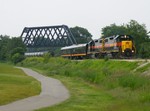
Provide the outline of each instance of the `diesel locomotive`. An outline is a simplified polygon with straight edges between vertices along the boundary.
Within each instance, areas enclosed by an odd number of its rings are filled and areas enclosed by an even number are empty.
[[[91,58],[98,58],[102,57],[109,56],[113,58],[130,58],[134,56],[136,52],[136,51],[133,40],[132,36],[128,35],[116,35],[118,36],[113,36],[102,38],[98,38],[100,39],[93,40],[88,43],[84,44],[73,45],[64,47],[61,48],[61,52],[62,52],[61,56],[67,58],[74,59]]]

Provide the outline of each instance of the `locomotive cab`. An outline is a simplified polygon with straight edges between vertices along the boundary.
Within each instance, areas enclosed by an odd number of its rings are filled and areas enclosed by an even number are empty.
[[[134,55],[135,53],[135,48],[133,42],[133,38],[130,36],[124,35],[120,35],[117,39],[118,44],[120,44],[120,51],[121,55],[122,55],[126,57],[130,57]]]

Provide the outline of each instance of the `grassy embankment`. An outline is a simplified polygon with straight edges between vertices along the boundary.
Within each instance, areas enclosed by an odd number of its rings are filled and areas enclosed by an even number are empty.
[[[25,74],[22,70],[15,68],[13,66],[2,63],[0,63],[0,105],[6,104],[11,102],[14,101],[31,96],[36,95],[40,93],[40,83],[31,77],[30,77],[26,75]]]
[[[28,58],[20,64],[24,66],[32,68],[48,76],[60,79],[67,87],[71,94],[71,98],[61,104],[51,107],[38,110],[39,111],[150,111],[150,78],[142,76],[137,72],[135,73],[131,72],[138,66],[138,62],[127,62],[108,60],[110,61],[98,60],[88,60],[77,62],[79,61],[73,61],[67,60],[60,58],[52,58],[48,60],[41,58],[34,57],[32,58]],[[147,65],[146,68],[137,69],[141,71],[147,69]]]

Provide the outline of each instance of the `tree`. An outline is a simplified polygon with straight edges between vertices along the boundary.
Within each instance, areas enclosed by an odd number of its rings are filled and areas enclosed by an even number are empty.
[[[75,26],[77,27],[70,28],[70,29],[76,40],[78,44],[82,43],[86,43],[92,40],[92,38],[90,37],[92,37],[91,33],[88,33],[90,32],[86,29],[81,27]]]
[[[150,58],[150,42],[145,42],[141,44],[140,45],[139,53],[141,58]]]
[[[0,60],[5,61],[8,57],[8,47],[7,47],[10,40],[9,36],[4,35],[6,36],[4,36],[0,35]]]
[[[16,53],[20,53],[18,54],[24,55],[25,50],[23,50],[25,49],[21,47],[18,47],[14,48],[11,52],[11,56],[15,54]]]
[[[146,42],[150,41],[150,39],[148,35],[148,30],[147,32],[145,24],[139,24],[137,21],[133,20],[132,20],[127,24],[117,26],[116,24],[113,24],[109,26],[107,26],[103,28],[102,29],[102,34],[105,38],[106,37],[114,35],[131,35],[133,37],[137,53],[138,56],[142,55],[140,53],[142,52],[139,52],[141,48],[142,51],[141,47],[146,47],[144,46],[147,45],[149,44],[146,44],[143,46],[144,45],[140,45]]]
[[[12,58],[14,58],[13,56],[17,53],[20,55],[19,56],[22,56],[23,59],[24,53],[26,50],[26,48],[21,39],[22,38],[16,38],[18,37],[12,38],[11,38],[8,36],[2,36],[1,34],[0,39],[0,60],[5,61],[12,60]],[[18,58],[18,55],[14,57],[16,58],[17,56]]]
[[[140,24],[136,21],[135,20],[131,20],[127,25],[126,23],[127,33],[128,35],[132,35],[134,39],[135,46],[137,50],[137,52],[140,56],[139,51],[141,47],[141,44],[147,41],[148,41],[149,37],[147,34],[148,34],[148,30],[147,32],[145,24]]]
[[[105,26],[107,27],[102,28],[102,33],[103,37],[108,37],[114,35],[119,35],[126,34],[126,30],[127,31],[125,26],[124,25],[118,26],[116,24],[112,24],[109,26]]]
[[[21,47],[25,52],[26,48],[26,47],[23,43],[21,38],[19,37],[14,37],[12,38],[11,38],[8,44],[8,48],[12,50],[13,49],[18,48],[16,47]]]
[[[24,55],[19,54],[21,53],[14,53],[16,54],[12,55],[11,59],[14,64],[15,64],[22,61],[25,57],[24,56]]]

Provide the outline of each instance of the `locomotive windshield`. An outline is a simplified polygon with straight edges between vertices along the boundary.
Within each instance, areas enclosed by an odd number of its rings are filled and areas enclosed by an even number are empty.
[[[121,35],[116,39],[119,41],[129,41],[127,40],[132,41],[133,39],[131,36],[127,35]]]

